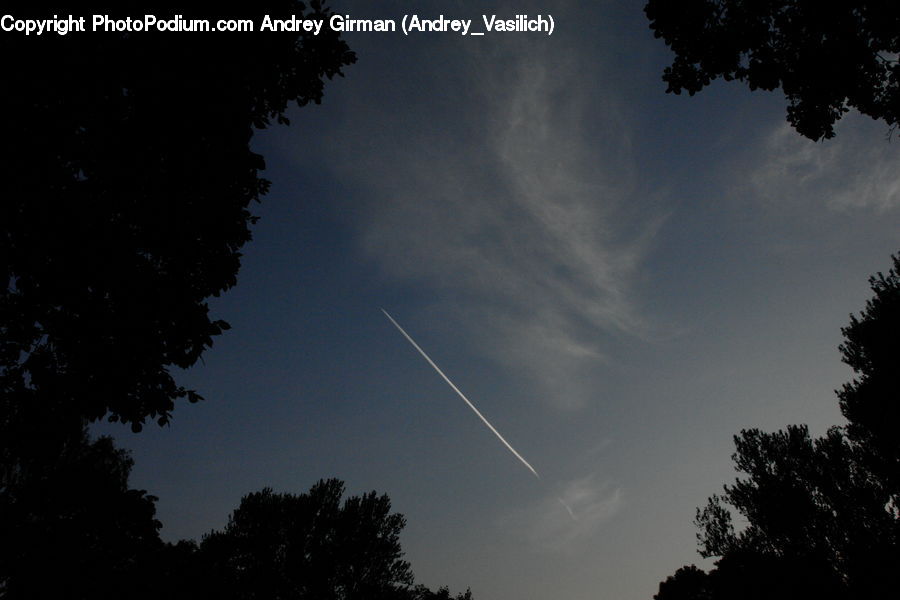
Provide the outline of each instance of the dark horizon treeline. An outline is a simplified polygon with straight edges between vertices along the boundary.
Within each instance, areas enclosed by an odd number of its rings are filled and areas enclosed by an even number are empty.
[[[128,477],[133,463],[126,451],[115,448],[109,436],[91,440],[84,429],[79,443],[72,440],[55,460],[43,460],[40,474],[32,472],[0,491],[0,598],[219,599],[243,600],[253,598],[360,600],[473,600],[470,591],[452,597],[446,587],[433,591],[415,582],[410,564],[403,560],[399,536],[406,519],[392,512],[389,496],[374,493],[344,498],[344,483],[335,479],[321,480],[303,494],[275,493],[269,488],[245,495],[223,529],[206,533],[198,543],[190,539],[168,544],[159,537],[160,522],[155,519],[155,497],[129,487]]]
[[[831,427],[824,436],[812,439],[805,425],[792,425],[773,434],[750,428],[735,436],[734,466],[744,475],[697,511],[698,540],[703,558],[718,557],[708,574],[694,565],[683,567],[660,584],[655,600],[718,600],[815,598],[819,600],[858,600],[894,597],[900,587],[900,253],[887,274],[879,273],[869,280],[874,295],[859,316],[851,316],[850,324],[842,330],[845,340],[840,347],[841,359],[853,369],[856,377],[836,392],[846,425]],[[733,510],[747,522],[737,531],[733,523]]]
[[[416,586],[397,539],[404,518],[391,512],[388,498],[371,493],[342,500],[343,485],[335,480],[321,481],[305,494],[275,494],[267,489],[245,496],[223,530],[211,532],[200,541],[162,542],[152,494],[128,486],[132,460],[108,438],[90,439],[87,425],[101,419],[121,422],[137,433],[149,423],[168,424],[177,400],[201,401],[201,395],[176,383],[171,370],[191,367],[229,325],[210,316],[207,301],[235,285],[243,244],[251,239],[252,207],[268,190],[264,159],[250,150],[252,134],[273,122],[285,125],[288,106],[321,102],[325,83],[357,59],[337,33],[324,29],[318,36],[303,32],[266,35],[249,33],[202,35],[150,32],[28,36],[14,32],[0,33],[0,52],[6,58],[0,102],[3,136],[0,158],[0,338],[0,599],[263,598],[449,600],[449,592]],[[318,1],[262,0],[249,9],[245,2],[201,0],[178,12],[188,18],[252,18],[271,13],[327,19],[331,12]],[[83,13],[127,16],[174,13],[171,5],[151,0],[106,0],[78,6]],[[3,10],[19,19],[70,14],[72,6],[11,0]]]

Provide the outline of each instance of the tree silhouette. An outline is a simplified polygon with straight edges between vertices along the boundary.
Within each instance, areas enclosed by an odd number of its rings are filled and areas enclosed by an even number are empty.
[[[850,438],[859,446],[868,466],[878,477],[896,504],[900,495],[900,402],[897,395],[900,389],[900,255],[893,257],[893,264],[887,275],[880,273],[869,279],[874,294],[859,317],[851,315],[850,326],[841,329],[846,341],[841,347],[842,360],[852,368],[858,377],[838,391],[841,412],[849,422],[847,430]]]
[[[214,531],[204,537],[199,549],[210,597],[239,599],[392,600],[451,600],[446,587],[434,593],[421,586],[413,587],[413,575],[409,565],[402,557],[399,534],[406,521],[401,515],[392,512],[389,497],[372,492],[359,496],[352,496],[341,502],[345,486],[338,479],[320,480],[306,493],[297,495],[276,493],[268,488],[245,496],[223,531]],[[469,592],[458,600],[472,600]]]
[[[896,59],[900,48],[900,4],[892,0],[863,0],[859,2],[823,4],[802,0],[759,1],[733,0],[649,0],[644,8],[655,36],[663,38],[676,55],[673,64],[665,69],[663,78],[668,84],[667,92],[695,94],[718,77],[746,82],[752,90],[782,88],[788,101],[787,118],[799,133],[813,140],[834,137],[833,124],[852,108],[876,119],[883,119],[893,128],[900,118],[900,65]]]
[[[285,122],[287,106],[321,101],[324,79],[337,75],[356,58],[337,34],[326,27],[319,33],[227,33],[93,32],[28,36],[12,32],[0,36],[2,56],[27,56],[29,60],[8,60],[4,70],[4,92],[0,97],[0,124],[4,133],[0,158],[0,314],[0,390],[23,403],[48,405],[47,414],[94,420],[107,415],[139,430],[148,418],[166,424],[177,399],[199,400],[200,395],[175,383],[170,369],[191,367],[228,324],[211,318],[206,300],[235,285],[241,246],[250,239],[251,206],[270,186],[260,175],[265,160],[249,148],[252,133],[274,121]],[[253,3],[199,0],[184,13],[185,19],[255,18],[265,14],[328,19],[330,11],[317,0],[306,5],[295,0],[263,0]],[[79,7],[89,24],[91,14],[174,17],[172,6],[151,0],[102,1]],[[42,3],[11,1],[3,9],[19,18],[42,18],[72,12]]]
[[[654,596],[654,600],[710,600],[714,598],[711,586],[710,575],[693,565],[689,565],[679,569],[660,584],[658,593]]]
[[[126,452],[114,448],[111,439],[104,437],[89,442],[86,431],[82,430],[79,436],[54,449],[58,454],[53,461],[36,458],[18,463],[14,472],[7,473],[0,494],[0,597],[5,600],[40,599],[148,598],[148,582],[159,575],[151,566],[163,547],[157,534],[160,524],[155,518],[155,498],[144,491],[128,488],[128,476],[133,464]]]
[[[445,586],[440,587],[437,591],[433,591],[424,586],[420,585],[414,589],[412,596],[412,600],[472,600],[473,598],[470,589],[463,593],[459,593],[455,596],[452,596],[448,588]]]
[[[734,456],[738,469],[749,476],[725,487],[724,496],[714,496],[698,514],[702,555],[724,557],[718,564],[719,571],[728,574],[738,567],[760,576],[754,564],[767,564],[764,573],[778,572],[777,585],[782,590],[794,585],[808,592],[817,588],[816,597],[875,597],[885,593],[898,583],[895,569],[888,566],[900,562],[900,531],[894,514],[884,508],[890,500],[872,480],[872,475],[859,463],[857,451],[839,428],[832,428],[823,438],[811,439],[805,426],[791,426],[773,434],[748,429],[736,437],[737,450]],[[741,532],[734,532],[730,512],[724,505],[730,505],[748,521],[747,525]]]
[[[325,27],[321,33],[226,33],[96,32],[32,35],[10,32],[0,34],[0,52],[7,58],[0,104],[0,197],[0,427],[0,598],[108,598],[149,597],[158,583],[191,579],[177,561],[196,555],[189,544],[165,545],[158,539],[153,497],[126,485],[132,462],[107,439],[89,441],[85,423],[107,416],[140,430],[148,419],[167,424],[177,399],[200,400],[200,394],[177,385],[170,370],[192,366],[228,324],[210,317],[207,299],[235,285],[242,244],[250,240],[251,204],[267,192],[263,158],[249,149],[254,130],[286,121],[288,105],[321,101],[324,83],[356,58],[336,33]],[[253,2],[198,0],[181,13],[186,19],[258,19],[265,14],[327,19],[331,12],[320,1],[264,0]],[[103,0],[79,5],[77,17],[104,13],[115,18],[176,17],[172,5],[151,0]],[[74,12],[56,3],[12,0],[4,4],[4,14],[42,19]],[[174,597],[172,588],[156,596]]]
[[[815,565],[785,557],[777,557],[756,552],[734,552],[718,561],[716,568],[707,573],[694,566],[684,567],[661,583],[654,600],[757,600],[761,598],[776,600],[795,600],[799,598],[815,598],[819,600],[846,598],[840,585],[836,585],[829,573],[816,569]]]
[[[880,273],[869,281],[875,294],[859,317],[851,317],[851,325],[843,329],[846,341],[840,348],[843,358],[860,376],[838,392],[843,412],[849,422],[846,427],[833,427],[821,438],[813,439],[805,426],[790,426],[773,434],[750,429],[735,437],[736,451],[733,457],[737,470],[747,476],[725,486],[723,494],[711,497],[705,507],[696,511],[701,556],[718,558],[715,568],[706,575],[694,568],[684,568],[661,584],[657,599],[698,598],[867,598],[890,597],[900,586],[900,491],[898,487],[897,412],[900,399],[900,346],[897,335],[900,310],[900,254],[886,277]],[[746,525],[737,532],[732,520],[732,509],[744,517]]]

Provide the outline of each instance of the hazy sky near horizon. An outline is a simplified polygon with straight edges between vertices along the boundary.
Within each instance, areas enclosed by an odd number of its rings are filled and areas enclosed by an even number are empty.
[[[204,403],[176,406],[172,426],[134,434],[114,425],[97,426],[134,454],[133,485],[156,495],[165,539],[196,538],[223,525],[243,495],[266,486],[299,494],[321,478],[340,477],[351,493],[382,491],[408,520],[401,541],[419,582],[472,590],[476,600],[650,600],[660,581],[684,564],[709,565],[696,554],[694,509],[733,478],[731,437],[743,428],[773,429],[806,422],[816,435],[841,419],[833,391],[851,376],[839,359],[840,330],[871,294],[866,281],[900,249],[900,145],[886,141],[887,125],[852,114],[844,118],[833,140],[813,144],[788,127],[781,93],[750,93],[743,84],[718,82],[694,97],[666,95],[661,75],[672,55],[649,29],[642,2],[331,2],[334,11],[357,18],[439,17],[480,20],[482,15],[553,14],[554,35],[515,33],[485,35],[374,33],[345,34],[360,61],[327,85],[323,104],[291,111],[291,125],[257,133],[253,147],[266,158],[272,191],[254,211],[259,217],[235,288],[211,303],[213,313],[233,326],[179,382],[203,394]],[[382,307],[390,313],[542,477],[536,480],[383,316]],[[571,520],[558,498],[570,505],[578,520]]]

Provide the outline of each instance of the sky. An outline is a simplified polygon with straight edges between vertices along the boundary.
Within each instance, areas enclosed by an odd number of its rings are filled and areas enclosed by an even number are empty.
[[[300,494],[321,478],[342,478],[351,495],[377,490],[408,520],[400,540],[419,582],[460,592],[470,587],[477,600],[650,600],[663,579],[685,564],[711,565],[696,553],[694,510],[733,479],[733,436],[746,427],[770,431],[805,422],[816,436],[842,420],[833,391],[852,375],[839,358],[840,330],[870,295],[867,277],[890,266],[890,255],[900,250],[900,143],[887,141],[888,126],[852,113],[843,119],[833,140],[813,144],[785,122],[785,101],[781,93],[751,93],[743,84],[718,82],[694,97],[667,95],[660,74],[673,58],[663,42],[653,38],[639,1],[431,2],[334,0],[332,9],[355,18],[449,17],[481,20],[481,15],[553,15],[554,33],[490,33],[479,38],[451,33],[347,33],[345,38],[360,59],[327,85],[322,105],[292,109],[290,125],[257,133],[252,147],[265,156],[272,190],[253,211],[258,217],[235,288],[211,302],[213,315],[233,325],[194,368],[176,375],[180,384],[197,389],[207,400],[176,407],[172,425],[135,434],[113,423],[94,427],[134,453],[132,485],[156,495],[164,539],[196,538],[225,524],[243,495],[267,487]],[[539,474],[540,481],[509,451],[385,317],[385,309]]]

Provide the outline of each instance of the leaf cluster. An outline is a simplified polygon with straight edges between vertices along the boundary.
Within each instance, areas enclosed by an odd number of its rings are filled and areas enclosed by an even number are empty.
[[[321,34],[94,32],[30,36],[11,33],[0,36],[0,54],[23,58],[6,61],[0,116],[4,137],[0,162],[0,308],[0,385],[5,393],[34,391],[29,401],[52,402],[81,418],[120,420],[139,430],[148,418],[166,424],[177,399],[199,400],[202,396],[175,383],[171,370],[191,367],[229,324],[211,317],[207,300],[235,285],[243,246],[251,237],[251,206],[270,188],[261,175],[265,160],[249,148],[253,132],[274,120],[285,123],[287,106],[321,101],[324,83],[356,58],[337,33],[324,29]],[[318,1],[264,0],[253,4],[200,0],[186,10],[150,0],[130,0],[79,5],[79,15],[106,14],[118,18],[148,14],[194,18],[257,18],[264,14],[326,18],[331,12]],[[72,8],[12,0],[3,9],[21,19],[71,14]]]
[[[788,101],[787,119],[800,134],[814,140],[834,137],[834,123],[852,108],[894,127],[900,118],[900,6],[893,0],[823,3],[803,0],[648,0],[645,11],[656,38],[662,38],[676,55],[672,65],[665,68],[663,79],[668,85],[667,92],[694,94],[718,78],[745,82],[751,90],[761,89],[771,91],[781,87]]]

